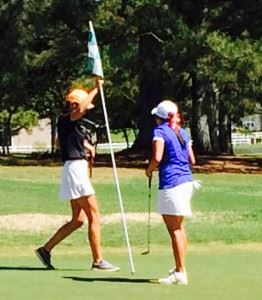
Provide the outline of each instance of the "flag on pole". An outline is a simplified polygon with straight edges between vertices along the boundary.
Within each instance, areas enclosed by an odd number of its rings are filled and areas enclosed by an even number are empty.
[[[88,53],[87,66],[87,70],[88,74],[92,74],[98,76],[102,78],[104,78],[103,70],[102,68],[102,64],[98,47],[96,37],[93,26],[91,21],[89,21],[89,25],[88,42]]]
[[[136,273],[135,272],[134,264],[132,254],[127,227],[126,220],[120,188],[114,154],[110,132],[109,122],[107,112],[104,94],[103,87],[101,84],[99,87],[105,121],[107,134],[110,147],[110,151],[112,162],[115,181],[120,210],[122,218],[122,222],[123,226],[126,243],[127,244],[129,260],[132,274]],[[104,78],[100,56],[95,34],[93,26],[91,21],[89,21],[89,26],[88,49],[88,54],[87,69],[88,73],[99,77]]]

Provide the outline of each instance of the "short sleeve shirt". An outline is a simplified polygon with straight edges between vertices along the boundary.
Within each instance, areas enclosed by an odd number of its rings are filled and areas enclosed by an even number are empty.
[[[161,162],[159,166],[159,189],[168,189],[189,181],[192,181],[192,173],[190,168],[189,157],[188,144],[190,140],[189,136],[185,130],[181,128],[179,131],[180,136],[182,139],[182,143],[179,139],[177,133],[173,129],[169,127],[168,122],[163,122],[162,124],[158,125],[154,128],[153,135],[153,140],[160,140],[164,142],[164,151],[163,156]]]
[[[59,116],[57,127],[58,131],[58,135],[63,163],[68,160],[85,159],[86,157],[84,146],[85,135],[82,128],[81,124],[81,120],[71,121],[70,115],[66,116]]]

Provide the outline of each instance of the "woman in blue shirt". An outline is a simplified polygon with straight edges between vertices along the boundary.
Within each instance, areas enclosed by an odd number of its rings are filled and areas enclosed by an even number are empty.
[[[171,239],[173,252],[175,261],[175,265],[174,269],[170,271],[168,277],[159,279],[159,283],[168,284],[188,284],[187,276],[185,266],[185,261],[187,241],[185,230],[183,226],[184,217],[192,215],[191,206],[191,200],[194,188],[194,183],[190,167],[189,156],[189,151],[191,143],[190,139],[186,131],[181,128],[175,128],[170,126],[170,119],[176,116],[178,109],[176,104],[169,100],[165,100],[152,110],[152,115],[155,115],[156,125],[153,132],[153,154],[149,165],[146,170],[146,174],[150,179],[154,170],[159,169],[159,188],[157,200],[157,210],[162,216],[165,223]]]

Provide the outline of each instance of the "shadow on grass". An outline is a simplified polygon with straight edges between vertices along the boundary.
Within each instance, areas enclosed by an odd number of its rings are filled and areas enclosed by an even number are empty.
[[[11,154],[13,155],[6,156],[0,155],[0,165],[3,166],[58,166],[62,165],[60,159],[54,156],[42,154]]]
[[[104,278],[94,277],[86,278],[88,277],[67,276],[63,276],[64,279],[70,279],[75,281],[88,282],[96,282],[101,281],[99,282],[104,282],[133,283],[157,283],[157,279],[136,278],[115,277],[108,277]],[[51,270],[43,267],[39,267],[11,266],[0,266],[0,271],[13,271],[11,270],[18,271],[57,271],[55,272],[62,271],[71,271],[69,272],[76,271],[86,271],[86,269],[57,269]]]
[[[90,277],[92,278],[82,277],[66,276],[62,278],[68,279],[75,280],[73,281],[90,282],[100,281],[103,282],[113,282],[134,283],[156,283],[156,279],[135,278],[114,277],[106,277],[106,278]]]
[[[4,266],[0,266],[0,271],[9,270],[25,271],[44,271],[48,270],[46,268],[36,267],[22,267],[24,266],[18,267]]]
[[[22,271],[86,271],[86,269],[50,269],[43,267],[34,267],[14,266],[0,266],[0,271],[7,271],[11,270]]]

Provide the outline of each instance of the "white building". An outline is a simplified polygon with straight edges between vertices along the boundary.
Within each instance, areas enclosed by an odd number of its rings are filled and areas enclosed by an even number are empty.
[[[12,141],[10,149],[10,152],[21,152],[28,153],[40,151],[50,151],[51,147],[51,129],[50,120],[48,119],[40,119],[39,122],[38,126],[31,128],[33,129],[29,132],[24,129],[20,130],[18,135],[12,136]]]
[[[247,129],[251,131],[261,131],[261,114],[254,114],[252,115],[247,116],[243,118],[242,119],[242,126]]]

